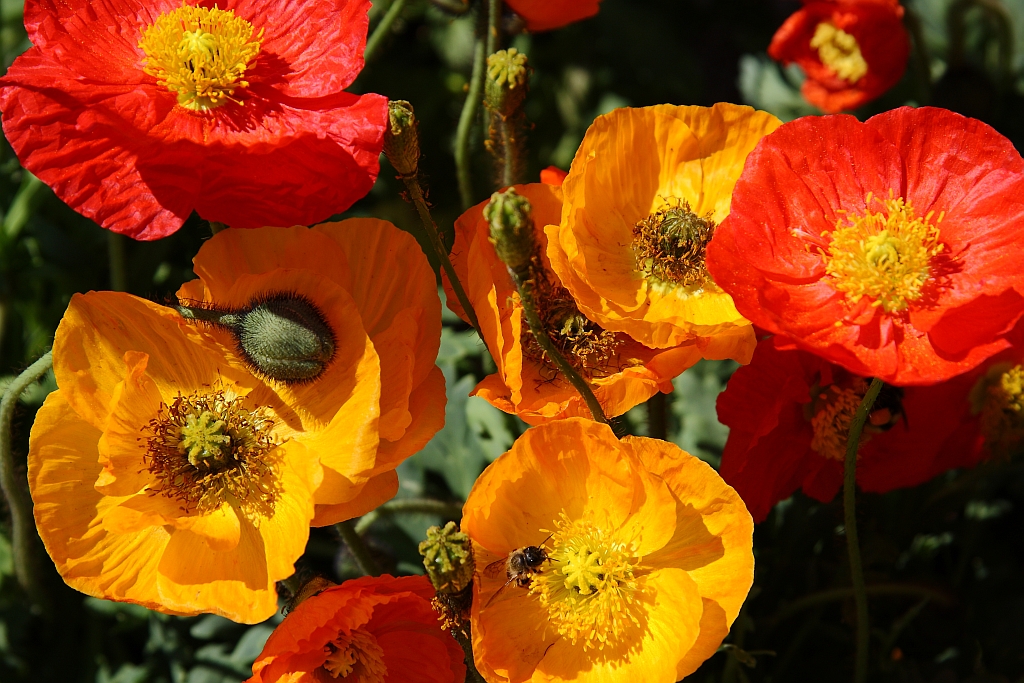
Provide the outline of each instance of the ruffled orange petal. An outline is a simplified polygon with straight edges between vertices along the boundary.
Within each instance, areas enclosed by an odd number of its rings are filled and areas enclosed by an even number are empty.
[[[399,482],[397,473],[392,469],[372,477],[361,487],[352,499],[346,502],[326,505],[318,503],[315,507],[315,513],[311,525],[315,527],[328,526],[363,515],[392,499],[397,493]]]

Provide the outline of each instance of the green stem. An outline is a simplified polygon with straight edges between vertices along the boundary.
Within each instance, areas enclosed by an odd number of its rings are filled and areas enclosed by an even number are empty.
[[[490,55],[501,49],[501,26],[503,10],[503,4],[502,0],[488,0],[489,6],[489,27],[487,37],[487,54]]]
[[[869,615],[856,521],[856,468],[860,437],[870,411],[883,385],[883,381],[874,377],[856,412],[849,431],[845,464],[844,487],[844,520],[850,566],[851,579],[856,608],[856,650],[854,683],[866,683],[869,651]]]
[[[648,418],[648,436],[655,439],[667,440],[667,395],[658,391],[646,403]]]
[[[389,33],[392,26],[403,10],[407,0],[394,0],[381,20],[375,28],[367,41],[364,53],[364,59],[365,63],[369,63],[376,57],[382,46],[385,39]]]
[[[409,498],[411,499],[398,499],[387,502],[360,518],[355,525],[355,531],[361,535],[365,533],[375,521],[383,515],[398,514],[429,514],[459,520],[462,515],[462,505],[458,503],[429,499]]]
[[[581,395],[592,414],[593,420],[606,424],[610,423],[589,384],[570,364],[551,340],[537,312],[533,297],[533,284],[528,274],[516,272],[509,267],[508,271],[516,286],[520,296],[524,314],[532,334],[544,352],[557,368]]]
[[[11,429],[15,407],[22,393],[31,385],[40,379],[53,365],[52,352],[47,352],[13,380],[4,392],[0,404],[0,486],[7,501],[11,516],[13,556],[15,574],[19,583],[29,596],[44,612],[48,611],[49,601],[40,583],[41,569],[37,560],[36,533],[32,511],[32,501],[26,484],[16,472],[13,453]]]
[[[335,528],[351,552],[357,565],[364,575],[371,576],[379,576],[381,572],[368,547],[356,530],[351,520],[335,524]]]
[[[456,133],[455,159],[461,203],[464,211],[470,208],[474,203],[472,180],[470,150],[471,132],[481,106],[484,78],[486,71],[486,42],[485,35],[488,25],[488,14],[485,5],[481,4],[478,10],[476,40],[474,47],[473,65],[468,93],[461,112]]]
[[[926,598],[939,604],[947,606],[953,604],[954,599],[949,595],[930,587],[908,584],[888,583],[865,586],[865,594],[869,596],[901,596],[921,598]],[[838,602],[847,600],[856,595],[853,587],[845,587],[822,591],[800,598],[789,604],[772,619],[772,623],[778,623],[804,610],[832,602]]]
[[[431,215],[417,176],[413,174],[400,176],[406,187],[409,199],[415,207],[427,235],[454,292],[470,323],[477,332],[482,342],[487,346],[477,316],[470,300],[455,270],[450,258],[448,250],[444,244],[437,226]]]
[[[1012,68],[1014,47],[1013,32],[1013,20],[1006,8],[999,0],[957,0],[949,6],[947,13],[947,27],[949,39],[948,61],[951,68],[960,66],[965,62],[966,56],[965,40],[966,36],[966,12],[977,7],[995,23],[999,50],[1000,85],[1006,87],[1011,83],[1013,74]]]
[[[471,639],[453,629],[452,634],[464,652],[465,660],[467,671],[465,679],[466,683],[487,683],[479,672],[476,666],[473,651]]]
[[[925,40],[922,23],[919,15],[910,8],[905,8],[904,23],[913,40],[913,55],[915,78],[918,88],[918,100],[921,105],[928,105],[931,100],[931,60]]]
[[[492,115],[498,138],[495,152],[500,162],[500,174],[496,189],[500,190],[515,185],[519,179],[517,169],[522,151],[517,140],[516,122],[495,111]]]
[[[445,11],[452,14],[459,15],[465,14],[470,8],[469,0],[430,0],[432,4]]]
[[[110,285],[112,290],[118,292],[124,292],[128,291],[127,284],[126,261],[125,252],[125,241],[127,238],[120,234],[108,230],[108,253],[110,273]]]

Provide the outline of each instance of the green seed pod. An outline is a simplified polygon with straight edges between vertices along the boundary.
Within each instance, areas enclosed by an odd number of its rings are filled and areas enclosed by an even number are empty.
[[[532,216],[532,207],[528,199],[518,194],[513,187],[503,192],[495,192],[484,209],[483,214],[490,226],[490,239],[499,257],[512,272],[519,273],[526,273],[537,249]]]
[[[485,98],[487,106],[491,111],[499,113],[505,117],[510,117],[521,107],[526,95],[529,72],[527,56],[514,48],[495,52],[487,58],[487,77],[485,81]]]
[[[427,539],[419,544],[419,551],[423,558],[423,564],[431,581],[438,593],[455,594],[466,588],[473,579],[474,566],[471,542],[468,536],[460,531],[454,522],[449,521],[444,527],[433,526],[427,530]]]
[[[227,330],[235,337],[239,353],[255,373],[286,384],[312,381],[321,375],[333,357],[335,350],[334,333],[319,310],[310,301],[296,294],[279,293],[256,298],[245,309],[226,311],[214,308],[181,306],[175,307],[183,317],[208,323]]]

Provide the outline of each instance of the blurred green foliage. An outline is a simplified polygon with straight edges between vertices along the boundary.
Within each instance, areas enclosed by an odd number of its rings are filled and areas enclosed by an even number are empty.
[[[1024,681],[1024,466],[994,462],[970,472],[951,472],[915,489],[861,497],[859,512],[868,583],[896,586],[897,591],[871,597],[875,680],[932,683]],[[507,42],[529,55],[533,71],[527,108],[530,130],[529,178],[551,163],[566,169],[593,117],[619,106],[743,101],[787,119],[816,112],[799,97],[800,70],[782,68],[764,55],[772,33],[799,4],[788,0],[604,0],[598,17],[548,34],[511,36]],[[277,619],[250,628],[215,616],[180,618],[85,597],[65,587],[50,565],[44,580],[57,608],[49,616],[34,612],[13,577],[8,527],[0,521],[0,682],[224,683],[243,680]],[[208,226],[194,215],[177,234],[158,242],[136,243],[106,232],[71,211],[20,165],[5,142],[0,157],[0,386],[46,350],[72,293],[111,288],[118,276],[109,256],[123,250],[126,288],[161,302],[192,276],[190,260],[209,233]],[[852,663],[852,612],[840,504],[821,505],[798,494],[780,505],[755,532],[756,586],[725,647],[691,678],[703,682],[849,680]],[[953,0],[907,0],[908,24],[919,41],[903,82],[857,114],[863,117],[904,103],[941,105],[987,121],[1022,147],[1024,131],[1024,0],[1003,0],[1013,31],[1012,55],[1000,51],[998,23],[977,8],[966,13],[962,51],[951,48],[946,17]],[[412,101],[420,121],[424,156],[421,162],[436,220],[448,232],[459,212],[452,144],[471,65],[473,17],[449,15],[426,0],[410,0],[386,37],[379,57],[365,69],[353,89]],[[428,498],[459,504],[484,466],[508,448],[526,425],[467,394],[494,366],[466,326],[447,312],[438,362],[448,382],[447,426],[423,450],[400,467],[400,499]],[[716,466],[728,432],[716,419],[714,401],[734,368],[732,363],[702,363],[678,378],[667,406],[670,439]],[[363,525],[368,543],[388,572],[421,572],[416,545],[440,515],[381,513]],[[401,198],[399,183],[385,162],[378,185],[346,215],[377,215],[419,235],[414,212]],[[299,570],[325,574],[338,580],[356,575],[355,565],[332,529],[314,529]],[[6,67],[27,46],[18,0],[0,0],[0,55]],[[23,396],[15,421],[15,443],[23,464],[33,412],[54,385],[51,375]],[[478,201],[490,194],[492,171],[478,125],[473,137],[474,188]],[[647,412],[642,405],[624,416],[625,430],[645,435]],[[378,22],[389,1],[375,1],[371,17]]]

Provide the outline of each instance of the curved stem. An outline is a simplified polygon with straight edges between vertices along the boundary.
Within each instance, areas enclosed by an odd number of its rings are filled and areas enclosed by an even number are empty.
[[[462,504],[431,499],[409,498],[411,499],[398,499],[387,502],[363,516],[359,520],[355,525],[355,531],[361,535],[366,532],[375,521],[385,514],[431,514],[458,520],[462,515]]]
[[[474,48],[473,65],[467,96],[461,111],[456,134],[455,151],[455,159],[460,197],[463,211],[469,209],[474,203],[471,168],[470,150],[471,132],[481,105],[484,79],[486,68],[486,38],[485,34],[488,29],[488,13],[485,5],[481,4],[478,11],[476,37]]]
[[[592,414],[593,420],[606,424],[610,423],[589,384],[570,364],[551,340],[537,312],[533,297],[533,284],[527,274],[519,273],[509,267],[508,271],[517,287],[523,308],[524,316],[535,339],[547,356],[568,381],[572,384],[581,395]]]
[[[416,174],[400,176],[406,187],[409,199],[415,207],[427,235],[454,292],[470,323],[474,327],[483,343],[487,347],[477,316],[470,300],[462,285],[451,261],[448,249],[444,244],[437,226],[431,215]]]
[[[389,33],[392,26],[403,10],[407,0],[394,0],[383,17],[375,28],[367,41],[364,53],[364,62],[369,63],[378,55],[385,39]]]
[[[988,16],[995,23],[999,50],[1000,86],[1008,86],[1013,74],[1012,68],[1014,45],[1012,18],[1006,8],[1000,0],[957,0],[949,6],[947,14],[947,28],[949,39],[948,61],[951,67],[961,66],[966,60],[966,13],[976,7]]]
[[[4,392],[0,404],[0,486],[7,501],[11,516],[12,540],[15,574],[19,583],[33,601],[46,612],[48,608],[48,599],[39,581],[41,572],[38,567],[35,542],[37,537],[32,511],[32,501],[26,484],[16,472],[13,453],[11,429],[15,407],[22,393],[32,384],[39,380],[52,366],[52,352],[47,352],[13,380]]]
[[[857,620],[856,631],[855,683],[866,683],[869,651],[869,615],[856,521],[856,465],[860,438],[869,413],[883,385],[882,380],[874,377],[856,412],[850,427],[845,461],[844,484],[844,520],[853,592],[855,600]]]
[[[351,520],[335,524],[335,528],[351,552],[357,565],[364,575],[371,576],[379,576],[381,572],[368,547],[356,530]]]

